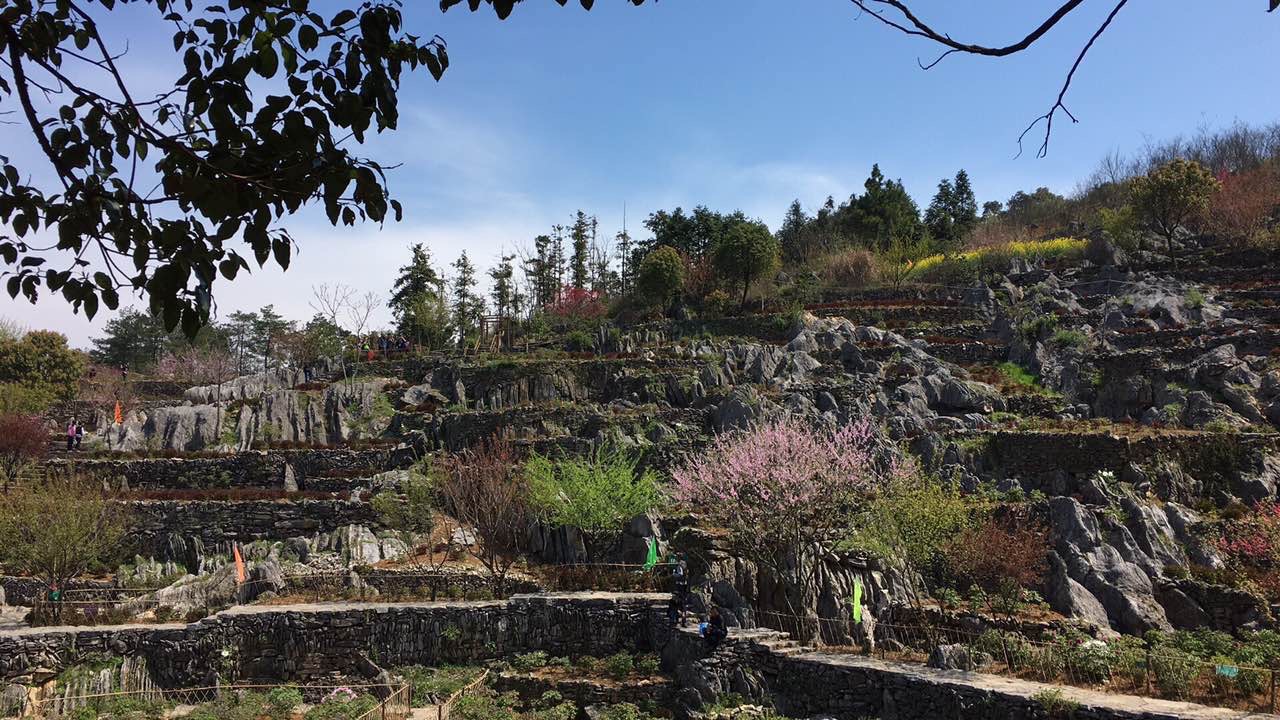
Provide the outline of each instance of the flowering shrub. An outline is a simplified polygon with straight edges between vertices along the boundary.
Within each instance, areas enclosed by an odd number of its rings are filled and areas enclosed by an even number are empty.
[[[1270,599],[1280,598],[1280,503],[1257,503],[1250,512],[1225,524],[1217,545],[1230,565],[1251,582]]]
[[[557,294],[556,298],[545,307],[546,314],[559,320],[568,321],[596,320],[605,316],[607,308],[601,293],[587,289],[570,286],[564,286]]]
[[[879,461],[875,452],[875,432],[868,420],[861,420],[831,432],[813,429],[798,421],[784,418],[745,432],[717,436],[705,453],[688,460],[672,472],[675,500],[728,532],[731,541],[747,556],[759,562],[786,564],[782,555],[828,535],[831,530],[845,527],[860,493],[903,471],[896,463]]]

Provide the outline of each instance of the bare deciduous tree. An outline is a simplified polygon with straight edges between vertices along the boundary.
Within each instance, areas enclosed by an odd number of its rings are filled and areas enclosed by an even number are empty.
[[[490,572],[496,594],[500,596],[504,593],[510,571],[528,545],[530,515],[528,486],[523,477],[515,450],[508,441],[494,438],[441,462],[438,488],[446,508],[475,539],[466,549]]]

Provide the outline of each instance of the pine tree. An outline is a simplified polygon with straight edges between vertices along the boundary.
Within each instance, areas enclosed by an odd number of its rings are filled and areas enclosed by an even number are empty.
[[[977,224],[978,218],[978,205],[967,172],[961,168],[956,174],[953,184],[953,220],[958,233],[958,239],[966,239]]]
[[[452,287],[454,321],[460,346],[465,346],[468,340],[478,333],[484,310],[484,302],[476,293],[475,289],[477,284],[476,270],[468,258],[467,253],[464,251],[453,264],[455,274]]]
[[[804,211],[799,199],[795,199],[789,207],[780,227],[777,231],[776,235],[782,249],[783,257],[789,261],[796,261],[806,257],[804,242],[810,219]]]
[[[542,307],[549,303],[553,298],[555,290],[555,283],[553,261],[553,239],[548,235],[539,235],[534,240],[534,255],[526,260],[523,268],[527,282],[532,294],[531,300],[535,307]]]
[[[393,284],[392,293],[388,305],[397,321],[402,326],[412,306],[421,295],[437,293],[441,280],[431,261],[429,252],[421,242],[412,245],[410,262],[399,269],[399,275]]]
[[[552,240],[550,256],[550,262],[553,280],[551,284],[551,290],[545,301],[549,303],[557,300],[564,282],[566,267],[566,260],[564,248],[564,232],[566,228],[560,224],[552,227]]]
[[[513,281],[514,269],[513,265],[514,255],[505,255],[500,257],[498,264],[489,270],[488,274],[492,281],[491,296],[496,314],[500,317],[511,317],[515,314],[513,304],[515,294]]]
[[[633,249],[632,239],[624,228],[615,235],[615,255],[618,261],[618,289],[621,294],[626,295],[630,293],[634,286],[634,265],[632,257]]]
[[[957,172],[954,180],[945,179],[939,182],[938,190],[925,214],[925,223],[934,239],[948,246],[955,246],[965,239],[977,224],[977,203],[967,173],[962,169]]]
[[[573,288],[582,289],[588,287],[589,243],[591,229],[594,218],[589,219],[583,211],[578,210],[573,224],[570,230],[570,237],[572,245],[572,253],[570,261],[570,277]]]

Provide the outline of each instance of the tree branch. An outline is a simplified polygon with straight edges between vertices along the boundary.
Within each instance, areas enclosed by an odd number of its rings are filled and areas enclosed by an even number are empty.
[[[1060,109],[1070,118],[1073,123],[1078,123],[1077,119],[1065,106],[1064,99],[1076,73],[1089,51],[1100,36],[1104,33],[1116,16],[1129,0],[1120,0],[1079,53],[1068,74],[1054,104],[1047,113],[1037,118],[1020,134],[1018,139],[1019,151],[1016,157],[1022,154],[1022,141],[1026,134],[1043,120],[1046,126],[1044,139],[1037,153],[1037,157],[1042,158],[1047,155],[1048,147],[1055,113]]]
[[[7,29],[10,63],[14,77],[14,84],[29,125],[42,150],[54,166],[66,191],[70,191],[71,182],[75,181],[75,177],[53,150],[36,113],[29,94],[28,83],[22,61],[20,45],[20,39],[11,27]]]
[[[1022,39],[1014,43],[1003,46],[987,46],[956,41],[948,35],[940,33],[922,21],[900,0],[852,0],[853,3],[879,21],[908,35],[923,37],[948,47],[949,51],[926,67],[931,67],[951,52],[957,52],[996,57],[1007,56],[1024,50],[1036,42],[1070,13],[1082,4],[1085,0],[1069,0],[1062,5],[1047,19]],[[888,6],[897,10],[909,23],[910,27],[884,16],[883,13],[868,7],[869,2]]]

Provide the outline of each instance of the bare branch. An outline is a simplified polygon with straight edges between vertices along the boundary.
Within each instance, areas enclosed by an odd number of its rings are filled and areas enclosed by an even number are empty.
[[[1072,123],[1078,123],[1077,119],[1065,106],[1064,99],[1076,72],[1087,54],[1097,40],[1105,31],[1122,8],[1127,4],[1129,0],[1119,0],[1106,19],[1094,33],[1078,55],[1069,72],[1054,104],[1047,113],[1037,118],[1020,134],[1018,139],[1019,151],[1016,157],[1022,154],[1022,141],[1026,134],[1038,124],[1044,122],[1046,127],[1043,141],[1037,153],[1037,157],[1042,158],[1047,155],[1049,142],[1055,113],[1060,109],[1071,119]]]

